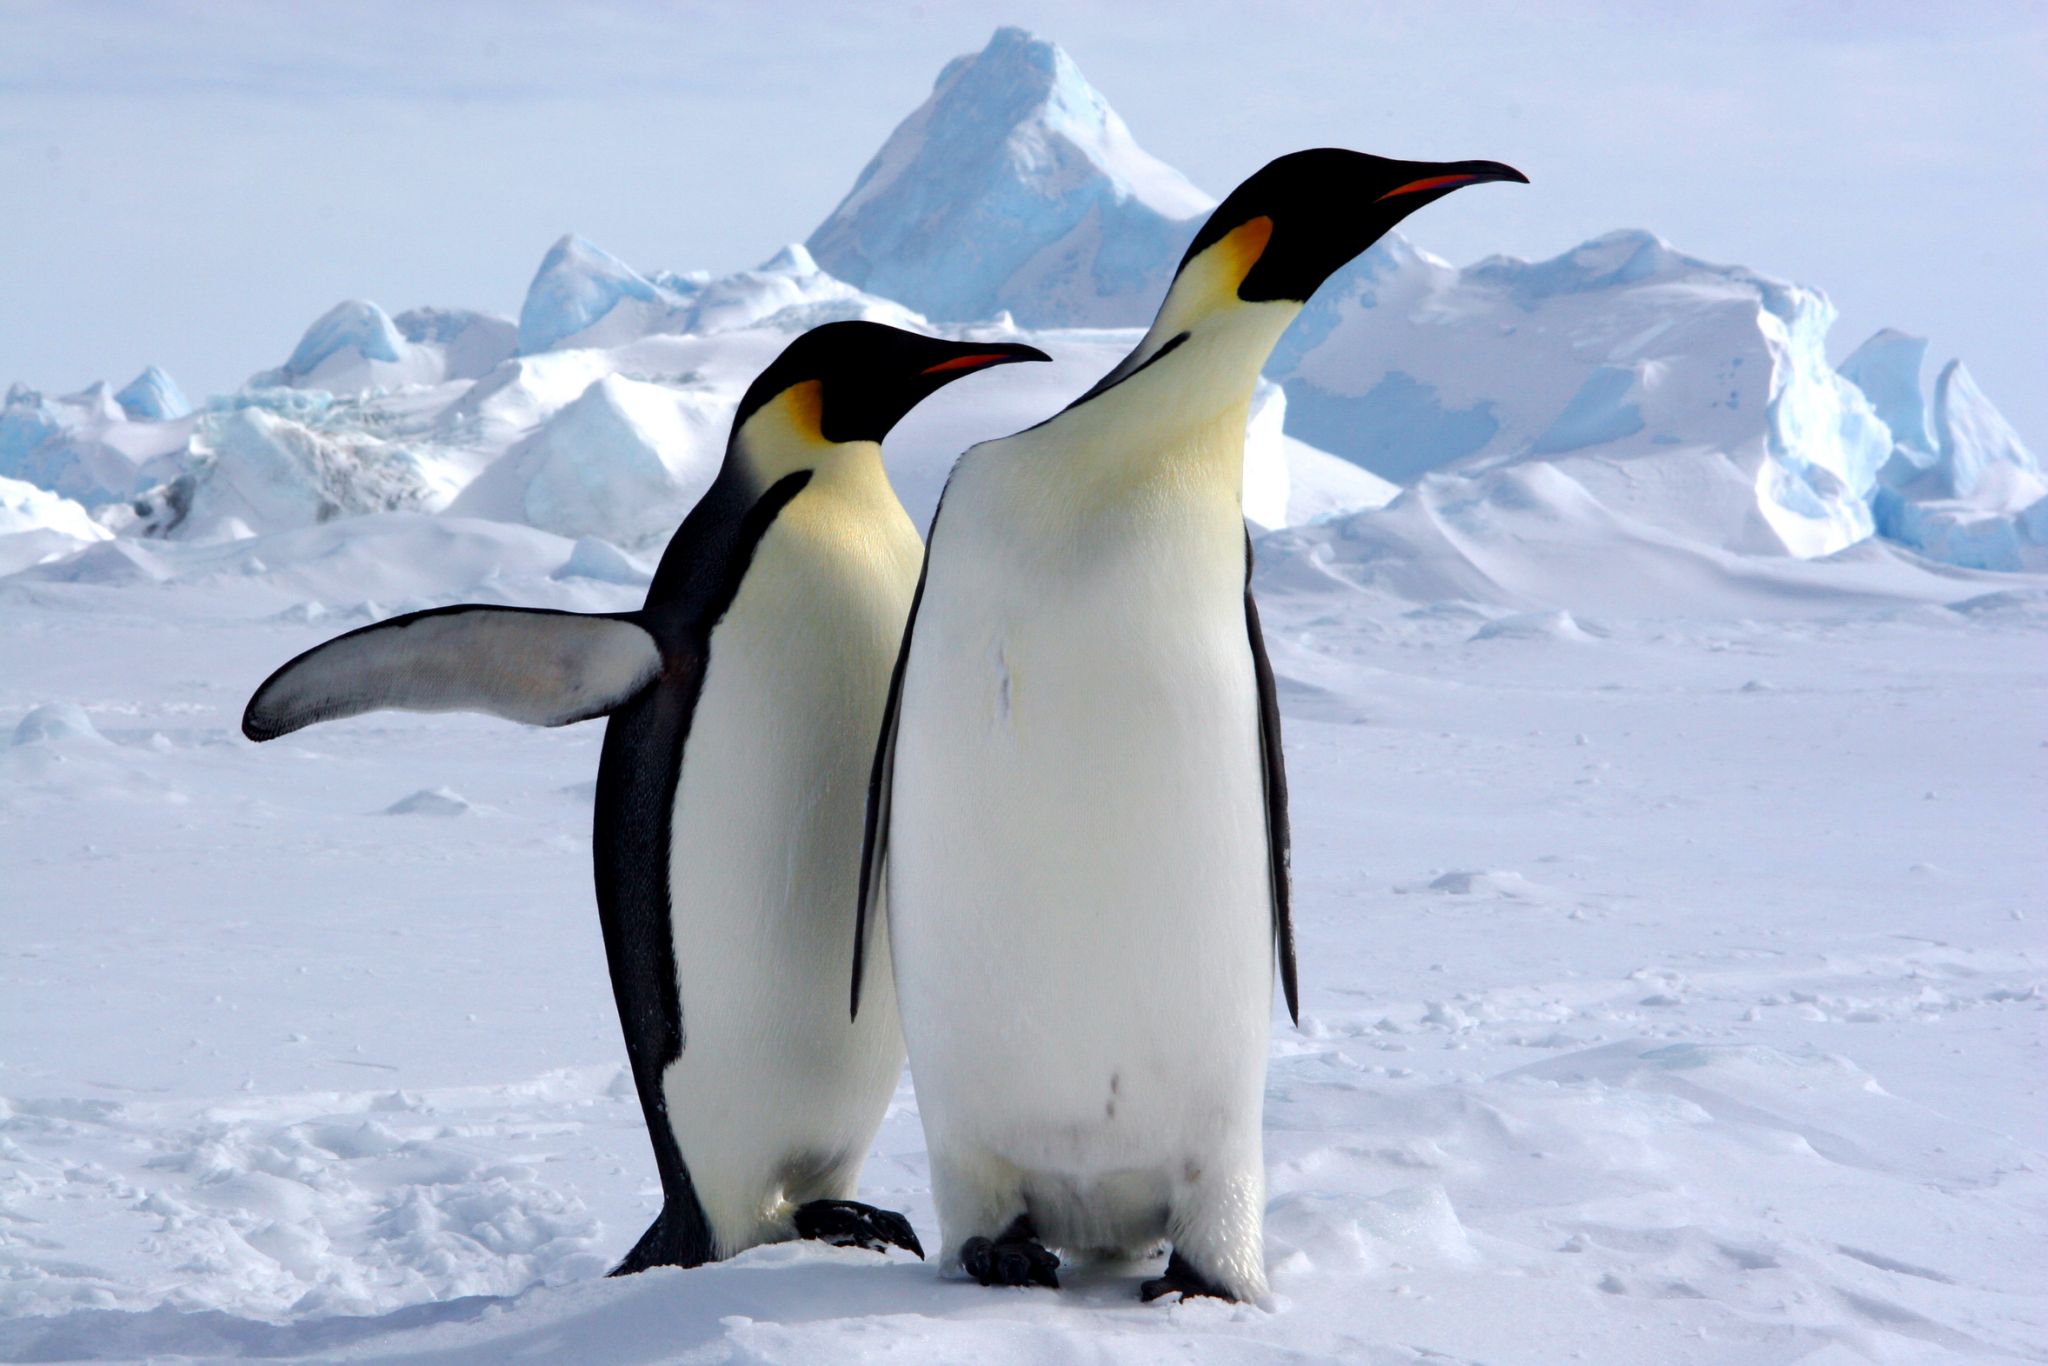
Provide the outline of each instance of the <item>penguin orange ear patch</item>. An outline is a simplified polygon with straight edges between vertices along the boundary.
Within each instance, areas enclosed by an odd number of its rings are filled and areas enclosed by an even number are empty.
[[[822,382],[815,380],[800,382],[786,390],[782,399],[786,404],[787,419],[795,430],[809,436],[821,435],[824,403]]]
[[[1217,243],[1230,267],[1225,276],[1230,280],[1233,289],[1240,283],[1264,253],[1273,232],[1273,220],[1266,216],[1258,216],[1247,221],[1231,231]]]
[[[919,373],[925,375],[973,369],[1014,358],[1008,355],[997,353],[977,353],[953,357],[927,367]]]
[[[1451,174],[1418,179],[1383,193],[1375,202],[1381,202],[1399,196],[1442,188],[1453,188],[1489,178],[1471,174]]]

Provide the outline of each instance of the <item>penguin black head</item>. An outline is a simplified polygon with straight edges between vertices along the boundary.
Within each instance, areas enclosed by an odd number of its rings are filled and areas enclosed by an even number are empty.
[[[733,442],[751,447],[779,446],[786,451],[774,464],[786,463],[788,448],[879,442],[913,407],[949,383],[980,370],[1007,363],[1050,360],[1048,355],[1030,346],[1008,343],[948,341],[865,320],[827,323],[799,336],[754,380],[743,397],[733,421]]]
[[[1228,257],[1221,281],[1234,283],[1236,299],[1249,303],[1280,301],[1304,303],[1325,279],[1373,244],[1409,214],[1463,186],[1488,181],[1528,182],[1524,174],[1499,162],[1479,160],[1436,162],[1394,160],[1338,148],[1320,148],[1291,153],[1271,161],[1232,191],[1201,228],[1181,261],[1180,272],[1215,247]]]

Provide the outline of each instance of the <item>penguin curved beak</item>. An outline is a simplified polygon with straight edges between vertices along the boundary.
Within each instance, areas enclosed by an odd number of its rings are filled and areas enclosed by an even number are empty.
[[[963,352],[925,367],[919,374],[957,376],[1002,364],[1030,361],[1050,362],[1052,357],[1037,348],[1021,344],[997,343],[963,343]]]
[[[1470,184],[1491,181],[1507,181],[1528,184],[1528,177],[1516,169],[1499,162],[1483,160],[1469,160],[1456,162],[1440,163],[1430,168],[1432,173],[1398,186],[1381,194],[1375,202],[1383,202],[1400,196],[1431,191],[1444,192]]]

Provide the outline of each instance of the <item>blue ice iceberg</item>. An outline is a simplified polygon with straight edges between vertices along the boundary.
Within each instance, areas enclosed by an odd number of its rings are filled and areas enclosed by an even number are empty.
[[[157,366],[152,364],[113,397],[128,418],[137,421],[166,421],[183,417],[192,413],[192,406],[174,380]]]
[[[535,354],[573,341],[579,345],[605,345],[652,329],[652,324],[684,302],[669,290],[657,286],[614,255],[574,234],[567,234],[550,247],[528,289],[518,320],[518,349],[521,354]],[[600,335],[594,335],[609,319],[615,324]]]
[[[1021,326],[1130,326],[1150,320],[1182,251],[1213,200],[1137,146],[1125,125],[1059,46],[1005,26],[980,53],[955,59],[942,70],[931,96],[897,128],[846,197],[805,244],[825,270],[863,289],[898,301],[935,320],[986,320],[1007,309]]]
[[[399,362],[408,345],[384,310],[371,301],[345,300],[327,311],[310,326],[281,370],[291,380],[309,378],[332,357],[351,354],[369,361]]]

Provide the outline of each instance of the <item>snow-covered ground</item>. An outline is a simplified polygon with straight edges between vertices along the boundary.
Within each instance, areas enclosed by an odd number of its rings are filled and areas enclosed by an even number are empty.
[[[730,277],[639,270],[572,235],[545,254],[519,315],[340,302],[243,390],[193,406],[161,370],[55,397],[15,387],[0,414],[0,1360],[269,1356],[425,1361],[1199,1361],[1794,1362],[2048,1360],[2048,1016],[2040,852],[2048,800],[2048,475],[1959,361],[1928,372],[1928,342],[1886,330],[1831,370],[1819,291],[1685,255],[1647,232],[1610,233],[1546,263],[1494,259],[1460,270],[1395,237],[1331,282],[1281,348],[1250,419],[1245,496],[1288,729],[1304,1008],[1300,1030],[1276,1019],[1268,1100],[1270,1304],[1138,1305],[1138,1266],[1069,1270],[1063,1293],[982,1291],[905,1258],[787,1245],[700,1270],[603,1279],[655,1209],[658,1187],[624,1061],[592,904],[587,852],[598,727],[541,733],[472,717],[368,716],[254,748],[236,730],[249,690],[296,650],[390,613],[467,599],[604,611],[636,606],[665,535],[710,479],[742,386],[803,327],[855,315],[997,337],[1035,341],[1057,361],[959,384],[917,410],[890,440],[891,477],[922,524],[959,449],[1052,413],[1124,354],[1206,196],[1147,155],[1064,53],[1011,29],[947,71],[810,242]],[[906,1078],[864,1174],[864,1193],[936,1236],[915,1096]]]
[[[572,543],[494,524],[399,516],[346,523],[319,546],[244,542],[246,558],[139,585],[12,580],[1,586],[0,848],[9,914],[0,992],[0,1358],[329,1354],[363,1360],[1045,1360],[1934,1361],[2048,1356],[2048,1150],[2039,848],[2048,737],[2048,584],[1879,558],[1694,582],[1691,611],[1602,615],[1406,599],[1350,581],[1342,526],[1266,537],[1262,586],[1288,713],[1305,994],[1302,1029],[1276,1024],[1267,1106],[1272,1304],[1138,1306],[1139,1267],[1074,1273],[1064,1294],[982,1291],[912,1261],[808,1247],[765,1248],[713,1269],[601,1280],[653,1209],[657,1187],[618,1039],[589,888],[587,846],[597,727],[543,733],[477,718],[374,716],[254,748],[235,729],[248,689],[288,654],[400,602],[476,595],[589,609],[627,606],[636,588],[554,574]],[[935,1236],[915,1097],[906,1079],[862,1185]]]

